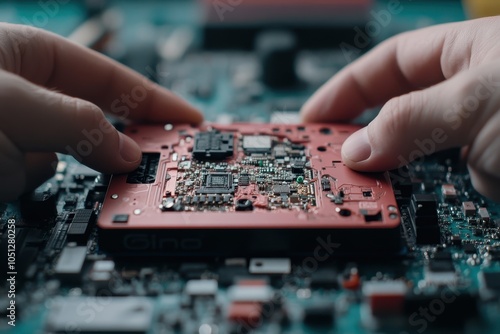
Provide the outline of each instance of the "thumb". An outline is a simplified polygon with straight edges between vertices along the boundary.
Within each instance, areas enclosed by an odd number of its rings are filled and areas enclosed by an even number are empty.
[[[344,143],[342,149],[342,154],[345,164],[354,169],[362,171],[382,171],[401,167],[413,161],[447,148],[464,146],[472,144],[487,122],[497,110],[491,100],[498,100],[498,92],[500,92],[500,66],[496,65],[496,72],[492,70],[492,64],[462,73],[446,81],[427,89],[410,93],[390,100],[382,109],[378,116],[364,128],[351,135]]]

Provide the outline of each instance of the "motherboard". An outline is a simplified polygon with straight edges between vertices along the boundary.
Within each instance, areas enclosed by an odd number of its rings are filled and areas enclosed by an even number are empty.
[[[38,22],[47,15],[46,28],[112,57],[180,95],[201,109],[208,123],[199,127],[177,124],[124,126],[111,118],[116,127],[137,141],[144,153],[139,169],[124,175],[103,175],[62,154],[54,176],[33,192],[12,203],[0,203],[0,333],[109,333],[288,334],[339,333],[344,334],[499,333],[500,321],[500,205],[476,193],[458,148],[438,153],[393,171],[373,174],[359,174],[344,167],[340,152],[341,143],[359,126],[342,124],[299,124],[298,110],[312,93],[340,69],[379,42],[399,32],[433,24],[465,19],[459,0],[400,1],[404,9],[359,48],[353,43],[358,31],[374,20],[372,11],[387,10],[393,1],[307,1],[295,1],[219,0],[212,1],[150,0],[142,1],[1,1],[0,20],[11,22]],[[378,110],[370,110],[354,122],[367,124]],[[338,47],[342,42],[351,47],[348,56]],[[45,10],[55,3],[59,5],[57,12]]]
[[[498,326],[500,259],[499,205],[477,194],[456,150],[441,153],[407,167],[378,175],[345,175],[339,160],[321,159],[321,153],[337,155],[338,145],[327,146],[338,134],[339,142],[357,127],[342,125],[312,125],[304,130],[298,125],[208,125],[203,128],[169,124],[165,126],[139,126],[126,129],[145,150],[141,167],[127,175],[105,176],[61,155],[56,176],[17,203],[2,204],[2,249],[7,255],[15,239],[15,255],[3,257],[2,268],[11,268],[2,289],[2,333],[410,333],[476,333],[479,327],[484,333],[495,333]],[[326,220],[308,219],[324,209],[330,212]],[[371,214],[362,203],[380,204]],[[127,239],[129,248],[119,246]],[[304,217],[294,223],[293,217]]]
[[[388,173],[360,174],[343,165],[340,151],[343,142],[359,126],[322,124],[297,125],[240,123],[231,125],[208,124],[203,128],[194,128],[188,125],[144,126],[133,126],[124,131],[140,145],[144,152],[141,165],[131,175],[113,175],[98,221],[100,229],[100,247],[104,250],[126,253],[148,252],[152,255],[182,254],[213,255],[221,254],[256,255],[306,253],[314,248],[318,234],[331,235],[332,242],[343,242],[338,251],[383,250],[399,250],[401,246],[399,229],[400,215]],[[279,239],[279,242],[266,243],[261,240]]]

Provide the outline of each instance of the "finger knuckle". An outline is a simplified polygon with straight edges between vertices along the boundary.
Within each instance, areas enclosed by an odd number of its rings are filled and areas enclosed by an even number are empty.
[[[101,109],[89,102],[79,99],[67,97],[62,98],[70,100],[68,103],[72,104],[76,119],[78,119],[79,124],[78,125],[83,128],[93,128],[97,127],[100,121],[104,118],[104,114]]]
[[[387,102],[379,115],[381,120],[383,121],[384,127],[383,131],[390,135],[398,135],[407,131],[414,124],[418,121],[418,118],[421,113],[424,102],[423,103],[422,95],[415,92],[409,94],[394,98]]]
[[[10,101],[15,97],[19,97],[24,91],[20,88],[19,81],[19,77],[13,74],[5,72],[0,69],[0,99],[3,105],[9,106],[8,100]]]
[[[21,66],[21,61],[27,49],[33,46],[34,37],[38,35],[42,30],[26,25],[10,24],[4,23],[0,25],[0,59],[5,67],[17,73],[19,73]]]

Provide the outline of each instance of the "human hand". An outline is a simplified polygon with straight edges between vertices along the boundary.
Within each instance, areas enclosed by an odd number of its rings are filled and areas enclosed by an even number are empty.
[[[500,16],[470,21],[436,26],[399,35],[386,41],[364,56],[341,71],[322,87],[304,106],[301,112],[306,122],[343,121],[356,117],[367,108],[385,103],[378,116],[366,126],[347,139],[342,148],[343,161],[351,168],[361,171],[378,171],[398,168],[426,154],[453,147],[462,147],[469,169],[473,186],[482,194],[496,200],[500,200],[500,43],[498,36],[500,29]]]
[[[194,108],[173,94],[127,68],[95,52],[75,44],[48,32],[24,26],[0,23],[0,201],[14,200],[23,193],[33,189],[54,174],[57,158],[54,152],[70,154],[88,166],[105,173],[118,173],[131,171],[137,167],[141,159],[141,150],[133,140],[120,133],[105,119],[103,109],[120,117],[138,121],[200,123],[203,116]]]

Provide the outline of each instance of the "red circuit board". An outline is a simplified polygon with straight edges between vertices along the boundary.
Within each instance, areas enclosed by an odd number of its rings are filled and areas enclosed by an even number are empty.
[[[137,172],[126,175],[113,175],[98,221],[99,227],[106,231],[139,231],[147,235],[159,231],[182,231],[184,238],[189,237],[189,230],[204,235],[202,231],[271,230],[295,230],[338,231],[341,236],[345,231],[397,230],[400,224],[400,215],[388,173],[359,173],[348,168],[342,163],[341,147],[346,138],[359,128],[353,125],[313,124],[309,125],[242,124],[226,125],[210,124],[198,129],[188,125],[164,126],[131,126],[125,132],[141,146],[144,153],[143,162]]]

